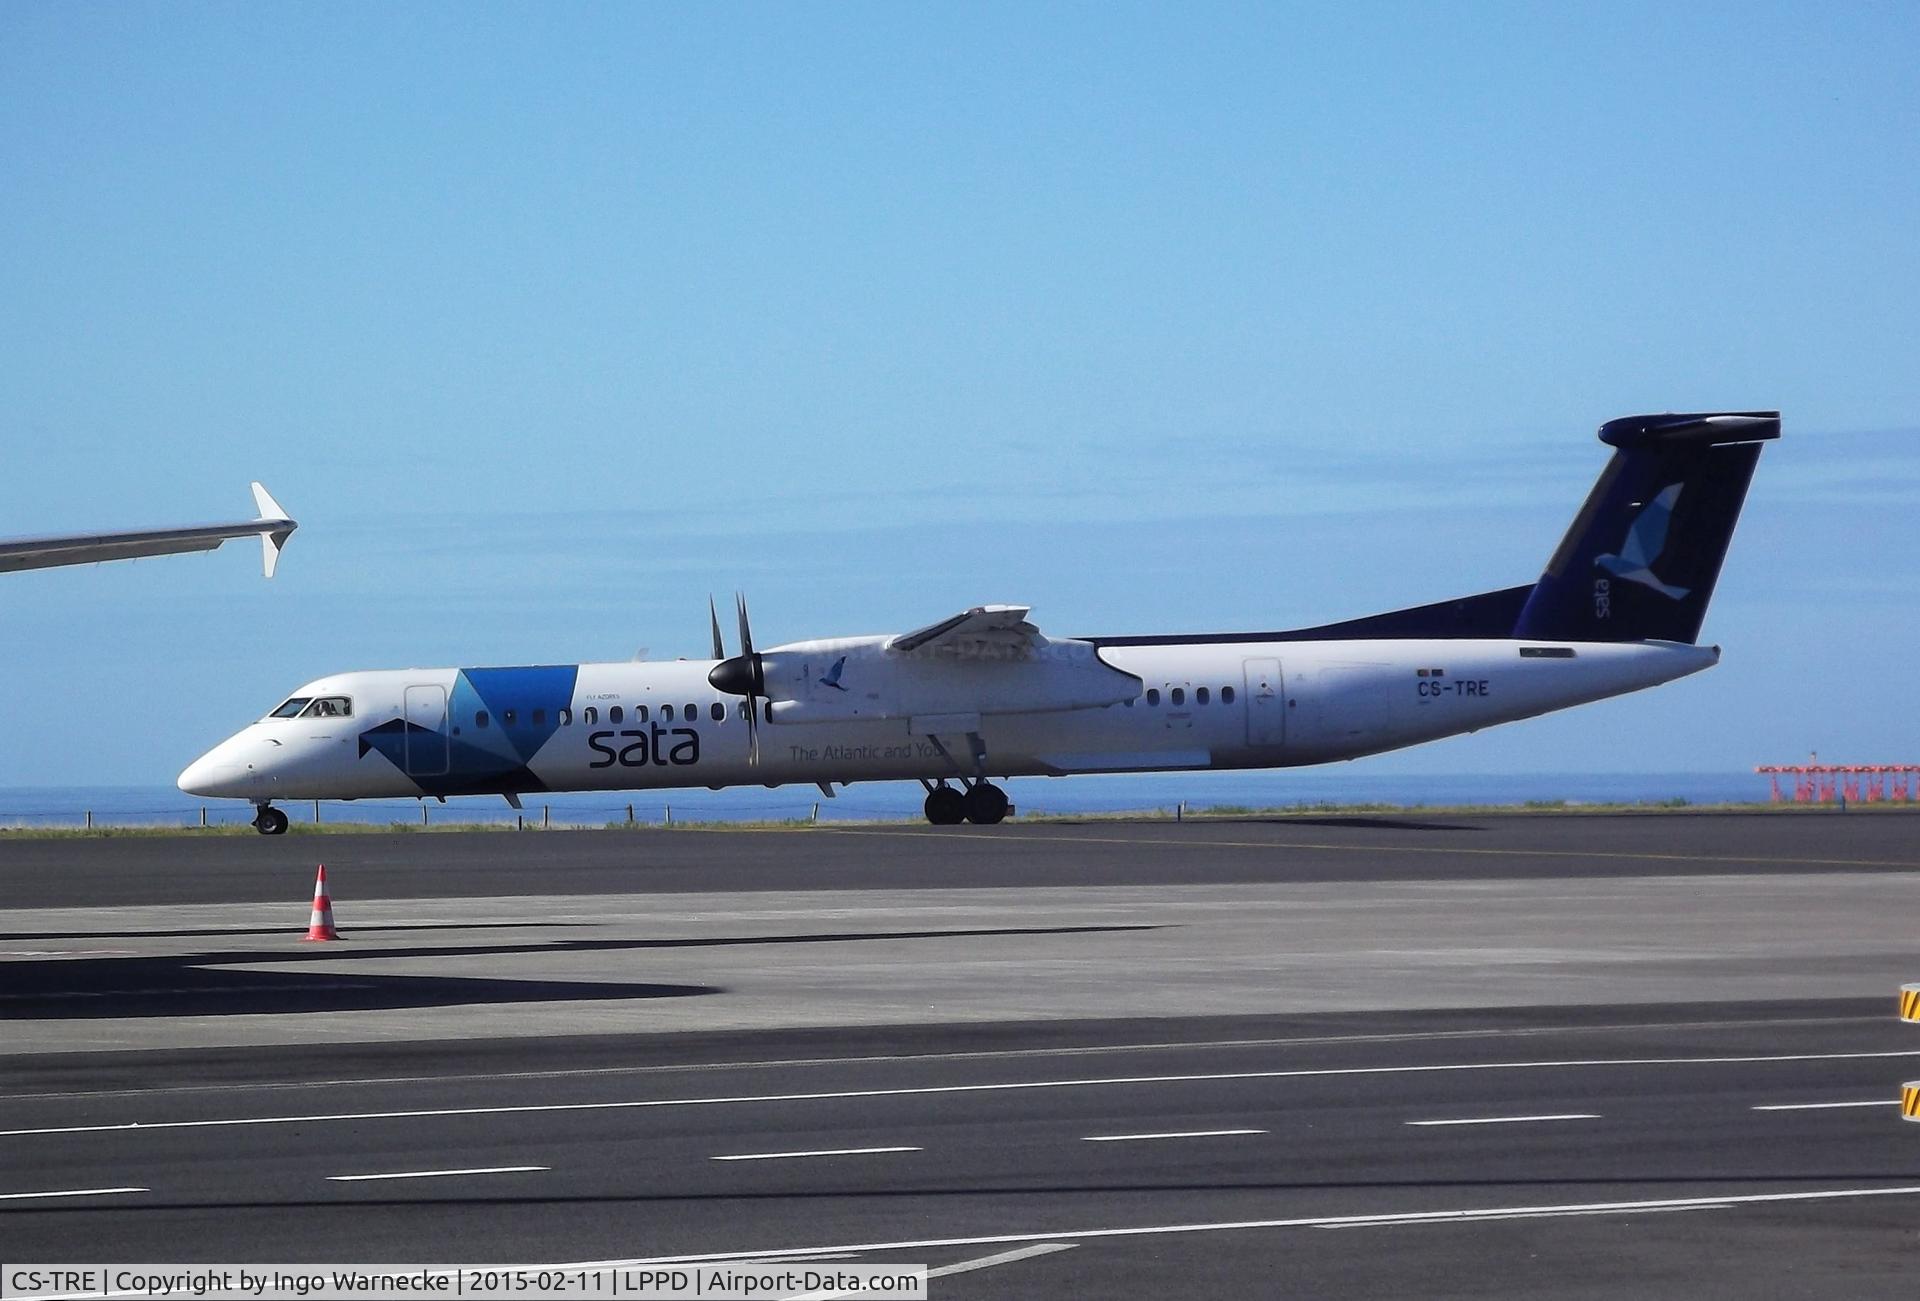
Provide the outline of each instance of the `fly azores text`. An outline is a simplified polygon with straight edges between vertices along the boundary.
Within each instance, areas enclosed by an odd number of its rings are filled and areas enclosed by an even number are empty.
[[[593,769],[606,769],[617,765],[632,768],[655,766],[691,766],[700,761],[700,736],[693,728],[666,729],[654,722],[646,729],[610,730],[591,733],[586,741],[597,757],[587,765]]]

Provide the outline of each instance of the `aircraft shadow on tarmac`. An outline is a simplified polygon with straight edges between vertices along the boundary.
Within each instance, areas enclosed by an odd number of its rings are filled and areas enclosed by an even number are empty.
[[[551,943],[398,948],[333,945],[293,953],[283,949],[240,950],[168,955],[100,955],[18,960],[0,964],[0,1021],[305,1013],[403,1009],[481,1004],[679,998],[723,992],[714,986],[619,982],[539,980],[352,972],[249,969],[264,964],[336,963],[370,959],[426,959],[741,946],[1052,935],[1151,930],[1155,925],[1108,925],[606,940],[563,940]]]
[[[286,926],[266,927],[231,926],[165,930],[137,929],[110,931],[0,932],[0,943],[26,941],[70,941],[157,938],[210,938],[283,935],[289,931]],[[423,931],[474,931],[504,929],[590,929],[603,924],[596,922],[443,922],[354,927],[356,935],[366,935]]]

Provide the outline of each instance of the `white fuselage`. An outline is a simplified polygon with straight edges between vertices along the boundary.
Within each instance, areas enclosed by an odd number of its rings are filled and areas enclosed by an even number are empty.
[[[1100,705],[984,713],[962,725],[951,714],[787,722],[778,704],[759,722],[759,761],[752,760],[744,702],[709,685],[713,660],[612,663],[519,670],[427,669],[346,673],[314,681],[297,696],[349,700],[347,716],[266,718],[249,726],[195,762],[179,779],[188,792],[255,801],[603,790],[1195,769],[1283,767],[1342,760],[1437,739],[1661,684],[1716,664],[1718,648],[1663,642],[1547,644],[1506,640],[1169,641],[1099,647],[1099,661],[1140,683],[1132,698]],[[781,651],[826,659],[848,642],[798,643]],[[970,730],[985,749],[977,765],[961,735]]]

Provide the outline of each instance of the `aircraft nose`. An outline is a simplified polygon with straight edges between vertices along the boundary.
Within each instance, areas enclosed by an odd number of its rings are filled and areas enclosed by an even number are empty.
[[[229,748],[223,745],[200,757],[183,770],[177,780],[178,789],[188,794],[210,797],[236,796],[244,793],[242,787],[248,775],[247,768],[224,753]]]

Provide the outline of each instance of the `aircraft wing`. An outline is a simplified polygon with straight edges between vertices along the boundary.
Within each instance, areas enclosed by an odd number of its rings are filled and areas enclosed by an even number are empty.
[[[259,515],[253,520],[170,528],[6,539],[0,541],[0,572],[6,572],[182,553],[211,551],[232,538],[258,535],[262,540],[264,575],[272,578],[281,549],[297,526],[259,482],[251,484]]]
[[[903,653],[926,649],[936,652],[963,653],[987,650],[1004,654],[1011,651],[1023,654],[1031,651],[1040,638],[1039,630],[1026,620],[1031,607],[1007,605],[978,606],[925,627],[893,637],[884,644],[887,651]]]
[[[1028,621],[1029,606],[985,604],[897,636],[796,643],[757,655],[771,722],[780,724],[905,719],[914,735],[977,732],[982,715],[1046,713],[1100,707],[1134,699],[1143,688],[1139,676],[1106,663],[1091,642],[1048,638]],[[714,671],[730,679],[725,660]],[[738,694],[747,694],[741,674]]]

